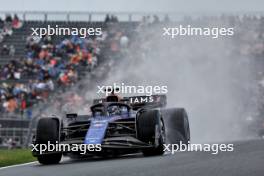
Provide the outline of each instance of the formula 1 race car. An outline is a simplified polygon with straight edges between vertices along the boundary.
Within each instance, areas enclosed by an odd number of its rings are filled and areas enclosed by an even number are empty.
[[[165,108],[167,101],[165,95],[139,96],[121,98],[113,94],[105,98],[94,100],[94,104],[90,107],[91,111],[91,115],[66,114],[66,118],[61,118],[54,116],[42,118],[38,121],[35,138],[33,142],[34,145],[51,143],[54,144],[67,144],[71,145],[76,144],[100,144],[102,150],[98,151],[89,151],[84,156],[116,156],[124,154],[135,153],[142,152],[145,156],[160,155],[164,154],[164,145],[166,142],[175,143],[181,142],[187,144],[190,139],[190,134],[188,118],[186,111],[182,108],[175,108],[167,109]],[[41,153],[35,150],[32,155],[36,157],[41,164],[54,164],[60,162],[62,155],[66,155],[72,157],[77,156],[81,157],[80,151],[65,150],[63,151],[48,151]]]

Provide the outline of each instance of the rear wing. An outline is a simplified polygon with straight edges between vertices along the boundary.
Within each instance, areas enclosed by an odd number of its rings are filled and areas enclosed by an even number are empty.
[[[135,110],[146,107],[157,108],[161,108],[166,106],[167,104],[167,99],[166,95],[152,95],[150,96],[140,96],[124,97],[122,101],[126,102]]]
[[[149,96],[137,96],[125,97],[120,100],[120,101],[125,103],[129,105],[135,110],[146,107],[158,108],[165,107],[167,103],[167,99],[166,95],[153,95]],[[99,99],[94,99],[93,104],[96,104],[106,102],[106,98],[103,98]]]

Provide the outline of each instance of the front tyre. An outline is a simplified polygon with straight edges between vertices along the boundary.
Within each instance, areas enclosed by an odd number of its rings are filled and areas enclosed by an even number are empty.
[[[59,140],[59,125],[59,120],[51,118],[44,118],[40,119],[37,126],[36,139],[36,143],[39,144],[48,144],[48,140],[51,144],[55,144],[57,140],[58,142]],[[39,154],[37,157],[39,163],[44,164],[55,164],[59,163],[62,157],[62,153],[53,153],[51,154]]]

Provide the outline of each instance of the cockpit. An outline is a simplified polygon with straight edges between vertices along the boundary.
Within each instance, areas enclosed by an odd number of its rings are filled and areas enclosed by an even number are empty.
[[[131,107],[126,104],[117,102],[112,103],[104,102],[105,103],[100,103],[92,106],[91,109],[92,113],[94,117],[101,116],[107,116],[124,115],[129,114],[130,108]]]
[[[117,115],[121,115],[128,114],[128,107],[123,105],[109,105],[107,108],[107,114],[110,116]]]

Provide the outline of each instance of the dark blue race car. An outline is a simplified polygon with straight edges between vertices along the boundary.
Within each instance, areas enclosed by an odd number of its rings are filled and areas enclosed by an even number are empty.
[[[111,95],[103,99],[98,99],[94,100],[94,104],[91,108],[92,115],[87,115],[67,114],[65,118],[61,118],[54,116],[47,118],[41,118],[38,122],[35,139],[33,142],[34,145],[41,144],[66,144],[70,146],[83,144],[100,146],[100,150],[90,151],[86,152],[84,156],[116,156],[124,154],[143,152],[144,156],[161,155],[164,153],[164,145],[166,142],[173,143],[179,143],[180,141],[187,144],[190,139],[190,134],[188,118],[186,111],[182,108],[174,108],[166,109],[166,95],[138,96],[121,98],[115,95]],[[33,154],[41,164],[52,164],[60,162],[62,155],[67,155],[71,157],[82,156],[81,151],[74,151],[68,148],[61,151],[48,151],[41,153],[37,150],[33,150]]]

